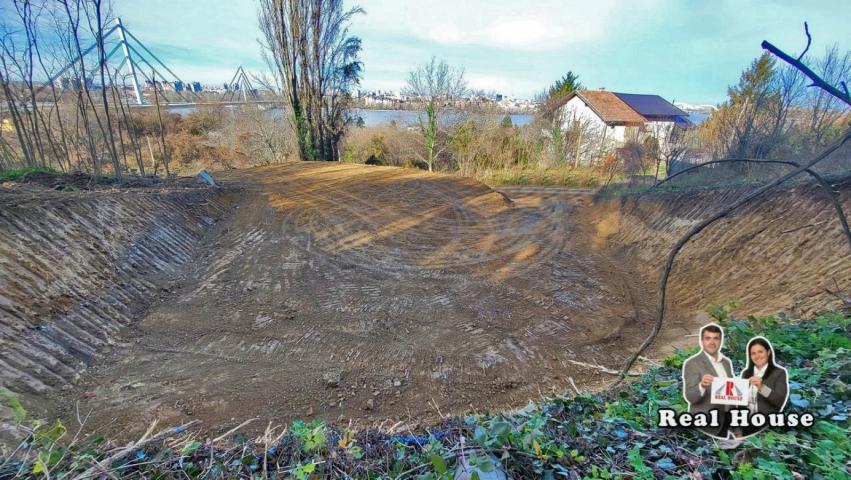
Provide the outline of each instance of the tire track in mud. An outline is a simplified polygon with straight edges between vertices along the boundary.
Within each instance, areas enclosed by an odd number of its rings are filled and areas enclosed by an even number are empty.
[[[127,437],[145,429],[152,418],[170,422],[200,417],[212,430],[255,415],[279,422],[315,417],[371,424],[386,420],[413,423],[437,419],[436,404],[443,414],[521,406],[544,391],[566,389],[569,375],[582,385],[600,380],[595,373],[575,370],[566,360],[577,359],[614,365],[639,343],[644,324],[635,324],[633,298],[645,298],[631,272],[584,247],[590,233],[571,220],[576,195],[520,193],[511,200],[474,181],[401,169],[318,163],[302,163],[230,172],[221,182],[243,189],[232,212],[208,231],[184,275],[181,285],[124,332],[110,357],[88,370],[75,389],[56,398],[70,412],[73,399],[86,389],[97,394],[87,403]],[[128,404],[137,405],[132,413],[122,410]]]

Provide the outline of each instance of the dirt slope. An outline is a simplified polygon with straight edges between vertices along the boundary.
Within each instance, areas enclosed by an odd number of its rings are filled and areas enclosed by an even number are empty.
[[[740,314],[770,315],[783,311],[796,312],[806,316],[827,308],[840,308],[843,298],[851,297],[851,252],[829,198],[821,187],[803,185],[774,191],[761,202],[749,204],[733,215],[714,224],[695,237],[680,253],[670,280],[669,303],[683,311],[703,310],[708,304],[721,304],[733,299],[741,300]],[[741,197],[747,192],[741,188],[692,192],[643,195],[638,202],[635,198],[603,200],[595,202],[592,209],[582,210],[588,221],[596,224],[595,248],[608,250],[618,257],[631,260],[643,277],[654,284],[658,282],[660,270],[671,248],[693,225]],[[851,214],[851,181],[844,181],[836,187],[846,215]]]
[[[683,229],[728,200],[729,192],[704,193],[693,197],[650,197],[638,209],[617,200],[594,200],[590,193],[555,189],[505,189],[502,194],[470,180],[403,169],[320,163],[297,163],[223,173],[220,189],[160,193],[136,192],[41,196],[25,203],[0,196],[0,250],[3,254],[0,276],[0,355],[2,383],[23,396],[39,415],[59,414],[74,425],[78,409],[94,411],[86,427],[128,438],[138,435],[156,418],[163,424],[199,418],[212,435],[258,416],[254,429],[299,418],[386,425],[432,422],[442,414],[513,408],[552,391],[593,387],[610,378],[569,362],[576,360],[616,367],[644,339],[653,315],[658,264]],[[700,324],[694,312],[737,296],[756,309],[780,310],[791,296],[810,291],[808,309],[831,305],[834,299],[816,291],[823,276],[848,289],[851,265],[834,230],[818,238],[801,232],[829,219],[805,191],[793,191],[777,202],[742,213],[741,224],[731,223],[687,249],[673,281],[671,310],[658,350],[679,343]],[[761,254],[785,261],[785,276],[777,276]],[[813,225],[780,235],[770,219],[785,214],[783,229]],[[816,240],[802,260],[794,256]],[[813,283],[812,287],[793,282],[796,277]]]
[[[94,422],[130,428],[124,432],[133,435],[155,417],[171,423],[192,417],[223,428],[253,416],[280,422],[313,417],[362,423],[430,421],[445,413],[520,406],[543,391],[570,389],[568,375],[581,386],[600,380],[594,373],[567,363],[568,358],[616,365],[629,347],[635,347],[647,325],[635,324],[638,293],[632,273],[601,255],[588,254],[581,245],[586,235],[570,219],[576,200],[537,195],[510,200],[480,184],[450,176],[431,175],[411,170],[318,163],[238,171],[220,179],[226,186],[242,188],[230,215],[210,229],[177,287],[122,333],[110,357],[88,369],[81,380],[55,400],[71,414],[73,402],[88,390],[96,395],[85,404],[101,413]]]

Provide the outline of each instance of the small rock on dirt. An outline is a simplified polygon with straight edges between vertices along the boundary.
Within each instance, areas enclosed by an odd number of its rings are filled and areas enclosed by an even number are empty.
[[[335,388],[339,385],[342,380],[343,372],[340,370],[331,370],[323,373],[323,379],[327,387]]]

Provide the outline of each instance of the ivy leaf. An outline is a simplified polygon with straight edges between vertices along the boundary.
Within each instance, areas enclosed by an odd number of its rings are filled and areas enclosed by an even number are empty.
[[[431,454],[430,460],[434,469],[437,474],[442,475],[447,472],[447,466],[444,460],[440,456],[436,454]]]
[[[800,408],[806,408],[810,405],[809,401],[803,398],[798,394],[790,394],[789,400],[792,404]]]
[[[184,456],[189,455],[201,447],[202,445],[200,441],[195,440],[183,447],[182,453]]]
[[[46,474],[48,472],[48,468],[47,467],[41,459],[38,459],[33,466],[32,471],[33,474],[37,474],[42,473]]]
[[[655,463],[658,468],[665,470],[671,470],[675,469],[675,465],[672,460],[666,457],[656,461]]]

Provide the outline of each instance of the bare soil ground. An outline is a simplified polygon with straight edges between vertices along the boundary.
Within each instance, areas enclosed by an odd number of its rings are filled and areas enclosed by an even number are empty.
[[[255,430],[301,418],[369,425],[417,425],[449,414],[519,407],[539,396],[571,389],[571,377],[580,388],[590,388],[610,378],[568,362],[576,360],[617,368],[648,332],[655,289],[625,264],[593,246],[595,226],[576,221],[576,210],[591,197],[581,192],[523,190],[502,194],[473,181],[403,169],[322,163],[300,163],[228,172],[216,178],[228,188],[238,189],[233,209],[209,229],[178,282],[137,321],[121,331],[107,356],[95,362],[72,387],[50,393],[52,402],[70,423],[93,408],[87,427],[126,437],[138,436],[156,418],[164,425],[200,418],[211,433],[224,431],[250,418],[259,417]],[[679,335],[686,331],[672,321],[665,327]]]

